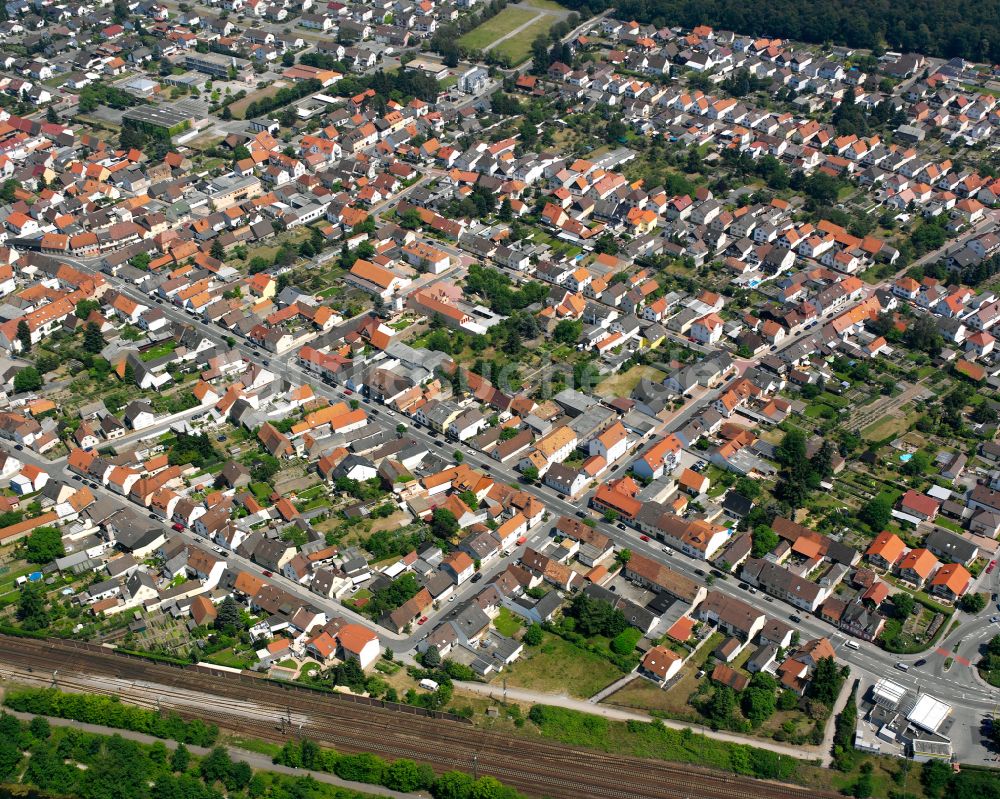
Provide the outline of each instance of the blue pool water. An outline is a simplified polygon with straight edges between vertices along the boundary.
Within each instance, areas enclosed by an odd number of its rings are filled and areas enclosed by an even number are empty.
[[[899,456],[899,460],[904,463],[908,462],[912,457],[912,453],[904,453]]]

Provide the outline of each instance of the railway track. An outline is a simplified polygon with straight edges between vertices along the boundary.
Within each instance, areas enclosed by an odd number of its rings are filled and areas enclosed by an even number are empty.
[[[173,666],[118,654],[108,649],[58,641],[41,641],[0,636],[0,674],[19,681],[50,685],[52,672],[57,672],[56,683],[63,690],[120,695],[125,701],[151,708],[169,709],[185,717],[204,719],[241,734],[281,743],[293,737],[306,737],[345,753],[371,752],[387,759],[409,758],[430,764],[437,772],[453,769],[495,777],[529,795],[565,799],[600,797],[620,799],[833,799],[836,794],[751,779],[696,767],[570,748],[544,741],[529,741],[478,729],[460,721],[405,714],[397,710],[337,700],[325,694],[284,687],[242,675]]]

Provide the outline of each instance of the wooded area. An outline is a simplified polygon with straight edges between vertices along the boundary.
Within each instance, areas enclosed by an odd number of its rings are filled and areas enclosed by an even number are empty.
[[[702,24],[749,35],[767,35],[814,43],[831,43],[867,48],[879,46],[950,58],[956,56],[993,63],[1000,61],[1000,4],[975,2],[971,0],[923,0],[903,4],[892,0],[686,0],[623,0],[615,4],[604,0],[563,0],[564,7],[597,13],[611,6],[617,7],[616,18],[663,26],[679,25],[689,28]]]

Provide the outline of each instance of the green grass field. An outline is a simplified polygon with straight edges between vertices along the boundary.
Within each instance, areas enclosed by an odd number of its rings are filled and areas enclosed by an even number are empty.
[[[506,40],[496,47],[493,52],[508,56],[511,65],[518,65],[530,57],[532,41],[542,34],[547,34],[549,30],[557,20],[551,15],[545,15],[538,18],[534,23],[523,30],[516,36]],[[508,9],[501,13],[506,13]]]
[[[514,636],[521,627],[520,621],[506,608],[501,608],[500,612],[493,624],[497,631],[502,635],[509,637]]]
[[[650,366],[637,365],[623,373],[618,373],[607,378],[597,385],[595,393],[605,398],[628,397],[639,382],[644,378],[654,383],[660,383],[666,377],[665,373]]]
[[[550,693],[562,693],[582,698],[590,697],[621,676],[622,672],[606,659],[578,647],[554,635],[546,633],[543,643],[536,647],[526,647],[521,659],[503,671],[508,685]]]
[[[525,9],[509,7],[464,35],[459,40],[460,46],[472,49],[482,49],[488,46],[498,39],[526,23],[536,16],[536,12]]]
[[[567,9],[552,0],[521,0],[521,4],[544,10],[555,11],[561,15],[565,15]]]
[[[910,421],[908,417],[889,414],[882,417],[864,428],[860,432],[863,439],[870,441],[880,441],[894,435],[899,435],[909,429]]]

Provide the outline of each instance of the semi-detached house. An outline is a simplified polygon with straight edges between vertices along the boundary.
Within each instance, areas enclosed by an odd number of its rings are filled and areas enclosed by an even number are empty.
[[[686,519],[671,512],[668,507],[656,502],[646,502],[635,518],[635,526],[641,531],[661,541],[682,551],[691,557],[703,560],[712,560],[730,538],[730,532],[727,528],[699,519]]]
[[[704,600],[695,611],[695,616],[700,620],[716,624],[721,630],[744,641],[749,641],[763,629],[766,619],[765,613],[734,597],[730,597],[717,591],[712,590],[708,592]]]
[[[518,467],[522,471],[530,467],[536,468],[539,476],[543,476],[552,463],[560,463],[568,457],[576,447],[578,442],[577,435],[569,426],[563,425],[549,433],[537,441],[531,451],[519,462]]]
[[[634,553],[621,572],[625,578],[636,584],[654,591],[667,594],[693,608],[703,601],[707,593],[707,588],[690,578],[653,559]]]
[[[765,559],[749,558],[744,564],[740,573],[741,579],[796,607],[813,612],[826,600],[830,593],[830,587],[824,587],[810,581],[779,565]]]

